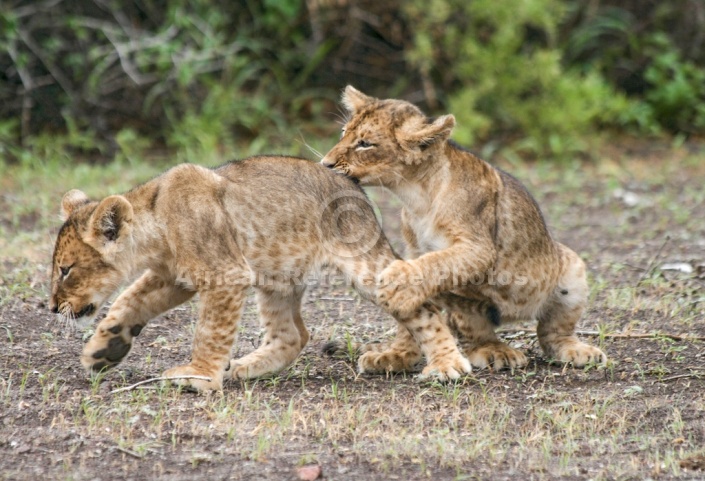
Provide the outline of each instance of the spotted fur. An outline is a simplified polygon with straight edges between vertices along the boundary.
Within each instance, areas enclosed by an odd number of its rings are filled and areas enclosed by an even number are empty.
[[[498,318],[503,322],[538,319],[538,339],[545,353],[551,358],[578,366],[607,360],[603,352],[578,340],[573,331],[586,306],[588,293],[585,264],[574,252],[551,237],[538,205],[518,180],[478,158],[448,139],[456,122],[452,114],[430,119],[409,102],[398,100],[381,100],[369,97],[349,86],[343,94],[342,102],[350,114],[341,139],[320,162],[365,184],[384,186],[398,196],[402,203],[402,231],[408,250],[408,260],[396,260],[381,273],[377,300],[393,312],[404,315],[431,298],[448,308],[450,325],[460,334],[463,350],[473,365],[479,367],[510,368],[524,366],[528,360],[522,352],[500,342],[493,329]],[[401,332],[390,350],[399,350],[408,336]]]
[[[211,169],[184,163],[127,193],[92,202],[80,191],[73,190],[64,196],[62,207],[66,220],[57,237],[53,260],[51,310],[75,317],[93,315],[124,282],[137,278],[115,301],[82,351],[81,364],[92,372],[119,364],[131,349],[132,341],[152,317],[189,300],[198,292],[200,301],[190,363],[167,370],[166,376],[206,376],[210,381],[193,379],[180,381],[199,389],[220,389],[225,378],[251,378],[274,373],[290,365],[310,339],[301,315],[301,302],[308,279],[326,265],[340,269],[364,297],[375,300],[375,279],[396,257],[380,228],[363,192],[350,180],[309,161],[287,157],[257,157]],[[436,308],[420,304],[413,311],[396,316],[401,331],[409,333],[419,358],[423,352],[428,362],[424,374],[442,379],[455,378],[470,370],[470,364],[461,354]],[[255,288],[264,338],[258,349],[242,358],[230,361],[230,354],[249,287]],[[361,371],[399,370],[409,368],[384,357],[361,357],[359,364]]]

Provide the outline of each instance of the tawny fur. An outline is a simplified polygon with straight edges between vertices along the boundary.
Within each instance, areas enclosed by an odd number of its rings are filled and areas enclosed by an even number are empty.
[[[220,389],[224,378],[250,378],[275,373],[291,364],[310,338],[301,316],[301,301],[308,280],[325,265],[338,268],[365,297],[375,300],[375,278],[396,259],[363,192],[350,180],[313,163],[291,157],[257,157],[211,169],[185,163],[126,193],[91,202],[81,191],[72,190],[63,197],[62,208],[66,220],[57,237],[53,261],[51,310],[73,317],[92,316],[121,284],[138,278],[117,298],[85,347],[80,360],[86,369],[96,371],[116,365],[128,354],[133,340],[151,318],[192,298],[197,292],[200,299],[199,317],[195,327],[191,363],[167,370],[165,376],[208,376],[211,382],[193,379],[180,382],[201,389]],[[423,352],[428,362],[423,374],[443,379],[456,378],[470,370],[470,364],[460,353],[437,308],[422,305],[397,317],[399,328],[413,339],[417,362]],[[230,361],[230,354],[249,286],[255,286],[264,338],[258,349],[240,359]],[[385,356],[362,356],[358,364],[363,372],[405,369]]]
[[[537,204],[521,183],[448,140],[456,121],[451,114],[430,120],[414,104],[399,100],[381,100],[367,96],[348,86],[341,101],[350,114],[340,141],[322,160],[322,164],[359,180],[361,184],[383,186],[398,196],[402,203],[402,233],[407,245],[407,260],[396,260],[381,274],[377,300],[393,312],[405,316],[430,298],[447,308],[450,323],[459,333],[463,350],[473,365],[478,367],[511,368],[528,364],[524,353],[500,342],[486,313],[485,305],[499,310],[502,322],[538,319],[538,339],[547,357],[578,366],[607,360],[598,348],[580,342],[573,332],[586,306],[588,294],[585,264],[572,250],[552,239]],[[389,352],[398,351],[411,341],[405,332],[400,332]],[[449,292],[463,297],[447,297]]]

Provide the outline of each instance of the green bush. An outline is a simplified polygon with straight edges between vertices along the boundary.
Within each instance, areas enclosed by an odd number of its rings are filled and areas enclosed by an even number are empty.
[[[705,133],[705,7],[701,1],[669,2],[630,0],[411,0],[333,2],[326,0],[230,0],[146,0],[134,3],[117,0],[77,0],[58,2],[10,0],[0,10],[0,158],[21,158],[23,148],[39,148],[47,143],[45,136],[61,133],[66,151],[85,157],[135,156],[135,146],[167,147],[185,158],[205,160],[281,149],[292,153],[305,150],[299,133],[315,131],[326,137],[333,129],[337,94],[348,82],[375,96],[407,98],[423,105],[430,113],[453,112],[459,120],[455,138],[491,154],[498,149],[535,156],[569,157],[578,152],[589,152],[600,131],[614,128],[644,135]]]
[[[280,0],[219,2],[212,0],[148,0],[132,3],[109,0],[77,0],[73,2],[19,2],[0,11],[0,23],[4,28],[0,36],[0,63],[10,75],[0,85],[0,117],[15,117],[23,119],[15,125],[15,135],[24,141],[50,127],[64,132],[73,128],[93,132],[98,143],[103,142],[107,150],[116,149],[114,134],[126,126],[147,133],[170,146],[198,151],[213,151],[216,147],[230,149],[237,144],[248,148],[251,138],[280,139],[291,132],[292,120],[306,117],[322,99],[322,92],[306,88],[306,84],[324,56],[329,44],[312,45],[306,44],[305,13],[299,0]]]
[[[429,75],[441,91],[447,92],[447,107],[458,119],[457,140],[470,144],[495,138],[504,138],[517,150],[536,155],[566,156],[586,149],[586,142],[599,126],[616,121],[616,115],[629,106],[629,102],[619,94],[596,72],[583,73],[563,66],[558,31],[565,9],[565,3],[557,0],[533,0],[502,2],[491,0],[436,0],[431,2],[414,0],[405,4],[405,13],[418,28],[408,59],[424,75]]]
[[[692,63],[682,59],[679,54],[664,37],[663,44],[665,48],[654,55],[650,64],[645,71],[644,78],[653,86],[645,93],[644,101],[651,109],[653,118],[657,123],[674,132],[702,132],[705,127],[705,69],[699,68]]]
[[[705,75],[703,50],[697,46],[704,41],[705,9],[701,2],[642,2],[638,5],[612,0],[607,0],[594,9],[585,1],[573,1],[572,19],[568,21],[567,36],[564,48],[564,62],[572,67],[599,72],[606,79],[629,96],[634,102],[618,114],[620,124],[640,133],[657,134],[666,131],[674,133],[702,133],[705,128]]]

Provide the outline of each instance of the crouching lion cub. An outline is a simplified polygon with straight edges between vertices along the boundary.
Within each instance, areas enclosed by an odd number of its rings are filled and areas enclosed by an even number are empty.
[[[429,120],[416,106],[405,101],[373,99],[348,85],[341,100],[350,114],[339,142],[320,162],[366,185],[385,186],[402,201],[402,232],[408,248],[409,260],[395,260],[381,275],[377,296],[380,303],[399,315],[408,315],[428,299],[443,293],[434,299],[450,311],[449,322],[461,339],[463,350],[473,365],[479,367],[510,368],[524,366],[528,360],[523,353],[501,342],[495,334],[492,319],[506,321],[538,319],[538,341],[548,357],[577,366],[607,361],[603,352],[578,340],[574,333],[576,323],[585,309],[588,295],[585,264],[574,252],[551,237],[538,206],[526,189],[515,178],[483,161],[448,139],[456,122],[452,114]],[[395,342],[398,347],[412,341],[406,332],[400,332]]]
[[[396,259],[363,193],[352,181],[306,160],[286,157],[258,157],[210,169],[184,163],[125,194],[109,196],[99,202],[90,201],[82,192],[73,189],[64,196],[61,207],[66,220],[59,232],[54,249],[50,309],[72,319],[93,316],[119,286],[130,279],[138,278],[117,298],[82,351],[81,364],[92,372],[117,365],[128,353],[132,342],[151,318],[200,294],[200,308],[194,334],[191,363],[165,371],[166,376],[205,376],[211,380],[186,379],[180,382],[201,389],[221,389],[223,378],[250,378],[276,372],[290,365],[310,338],[299,311],[307,280],[324,265],[334,266],[347,276],[362,295],[374,299],[376,276]],[[452,336],[437,310],[420,304],[397,317],[401,331],[408,331],[428,360],[424,373],[441,379],[456,378],[470,370],[470,363],[459,353]],[[228,359],[249,286],[255,287],[264,339],[258,349],[238,360]],[[362,371],[399,370],[420,361],[421,354],[415,344],[410,352],[394,352],[391,360],[378,356],[359,359]]]

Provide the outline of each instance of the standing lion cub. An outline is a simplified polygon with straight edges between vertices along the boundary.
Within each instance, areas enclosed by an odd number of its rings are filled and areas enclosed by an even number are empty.
[[[68,191],[61,204],[66,221],[58,233],[52,264],[51,309],[72,319],[94,315],[121,283],[137,278],[116,300],[84,348],[81,361],[86,369],[97,371],[117,365],[129,352],[132,342],[151,318],[200,294],[200,307],[195,329],[190,363],[167,370],[165,376],[202,376],[211,380],[184,379],[180,382],[201,389],[221,389],[223,378],[252,378],[276,372],[291,364],[310,338],[299,311],[307,280],[325,265],[338,268],[364,296],[374,298],[376,276],[396,259],[364,194],[353,182],[312,162],[288,157],[257,157],[211,169],[189,164],[180,165],[123,195],[112,195],[96,203],[77,190]],[[452,336],[439,313],[420,304],[397,317],[401,331],[407,331],[422,351],[395,352],[391,361],[383,356],[361,356],[359,366],[362,371],[400,370],[419,361],[423,352],[428,362],[423,374],[442,379],[456,378],[470,370],[469,361],[460,354]],[[264,339],[258,349],[242,358],[230,362],[230,353],[249,286],[255,287]]]
[[[465,354],[476,367],[512,368],[527,365],[527,358],[523,353],[501,342],[495,334],[492,320],[512,321],[538,319],[538,341],[548,357],[577,366],[606,361],[606,355],[599,349],[579,341],[573,331],[586,306],[588,294],[585,264],[574,252],[551,237],[537,204],[521,183],[508,174],[488,164],[448,139],[456,122],[452,114],[429,120],[414,104],[400,100],[371,98],[348,85],[341,100],[350,114],[339,143],[326,154],[321,163],[360,181],[362,185],[384,186],[398,196],[402,203],[402,232],[408,248],[409,260],[396,260],[381,273],[377,297],[381,304],[399,315],[408,315],[431,297],[450,311],[450,324],[458,332]],[[395,342],[396,346],[412,342],[407,333],[400,331]]]

